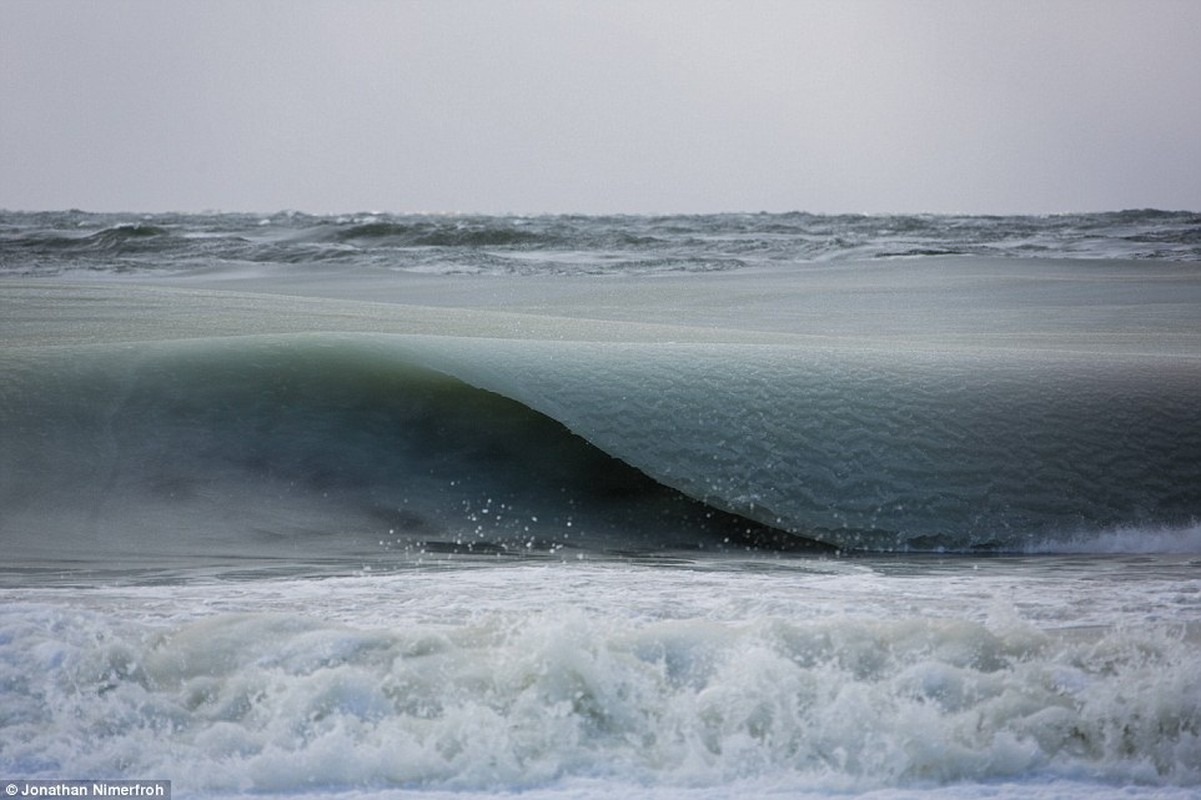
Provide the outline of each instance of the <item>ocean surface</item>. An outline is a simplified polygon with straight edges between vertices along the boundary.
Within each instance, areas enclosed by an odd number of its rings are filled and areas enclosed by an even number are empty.
[[[1201,792],[1201,214],[1147,210],[1043,217],[728,215],[659,217],[0,213],[0,779],[170,779],[177,797],[524,798],[1194,798]]]

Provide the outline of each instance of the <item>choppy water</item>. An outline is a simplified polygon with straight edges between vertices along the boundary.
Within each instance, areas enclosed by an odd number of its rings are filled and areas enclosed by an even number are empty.
[[[653,217],[586,217],[564,216],[496,217],[365,214],[320,217],[293,212],[268,215],[226,214],[99,214],[80,212],[0,213],[0,269],[11,274],[43,274],[78,269],[110,272],[226,268],[235,264],[326,264],[331,268],[367,265],[385,269],[441,273],[542,274],[593,274],[715,271],[762,265],[947,255],[1053,258],[1195,260],[1201,258],[1201,214],[1139,210],[1095,214],[995,217],[928,215],[882,215],[742,214]]]
[[[1055,217],[825,217],[801,214],[655,218],[0,214],[0,778],[167,777],[186,796],[236,793],[470,796],[520,790],[533,797],[785,795],[1191,797],[1201,783],[1201,219],[1197,214],[1141,211]]]

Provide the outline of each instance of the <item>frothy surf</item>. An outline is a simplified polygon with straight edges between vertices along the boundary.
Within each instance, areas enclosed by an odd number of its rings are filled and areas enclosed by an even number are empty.
[[[187,791],[297,793],[328,786],[482,791],[535,789],[574,780],[665,790],[766,781],[798,791],[843,793],[1020,779],[1083,780],[1163,788],[1196,786],[1201,779],[1201,680],[1195,668],[1201,630],[1193,623],[1107,628],[1062,627],[1064,609],[1027,612],[1039,625],[979,596],[1004,590],[1005,577],[985,570],[974,587],[956,586],[934,601],[920,575],[937,582],[941,576],[916,564],[908,580],[891,579],[891,612],[880,599],[882,574],[853,563],[828,569],[757,572],[746,565],[678,572],[650,567],[517,567],[422,577],[332,579],[316,585],[227,586],[222,601],[195,590],[132,588],[97,593],[94,611],[68,610],[59,602],[5,605],[3,619],[6,742],[0,752],[9,770],[25,775],[170,775]],[[699,597],[698,584],[709,594],[702,616],[681,612],[680,597]],[[188,596],[208,597],[209,608],[188,608]]]

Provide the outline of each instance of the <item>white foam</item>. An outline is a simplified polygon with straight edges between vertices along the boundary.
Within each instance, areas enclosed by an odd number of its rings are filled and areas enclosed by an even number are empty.
[[[1194,571],[1164,561],[1156,579],[1098,581],[1099,569],[1027,559],[1020,565],[990,561],[977,571],[961,561],[754,561],[698,564],[696,568],[642,568],[619,562],[435,570],[328,580],[94,589],[83,595],[59,590],[25,591],[0,608],[0,685],[6,686],[0,771],[34,777],[78,774],[168,776],[187,794],[262,791],[288,796],[313,790],[382,796],[395,789],[462,792],[535,791],[545,796],[596,797],[617,791],[663,797],[756,793],[820,796],[850,792],[905,798],[929,787],[960,796],[1015,796],[1026,785],[1049,796],[1091,796],[1133,783],[1179,796],[1201,784],[1201,676],[1197,672],[1201,608]],[[1157,619],[1146,614],[1174,596],[1174,612]]]
[[[1028,551],[1035,553],[1062,554],[1160,554],[1201,555],[1201,523],[1195,522],[1182,526],[1125,526],[1104,531],[1083,533],[1053,538],[1031,545]]]

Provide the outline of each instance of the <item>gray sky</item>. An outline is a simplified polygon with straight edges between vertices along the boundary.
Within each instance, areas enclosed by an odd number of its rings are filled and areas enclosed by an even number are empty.
[[[0,209],[408,211],[638,213],[740,211],[1037,213],[1146,207],[1201,210],[1201,3],[1196,0],[824,0],[758,1],[443,0],[424,2],[266,0],[0,0]]]

